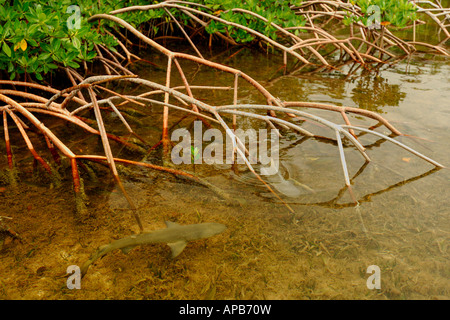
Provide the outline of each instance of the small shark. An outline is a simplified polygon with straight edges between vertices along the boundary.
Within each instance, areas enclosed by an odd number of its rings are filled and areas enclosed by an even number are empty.
[[[173,258],[177,257],[183,250],[189,241],[206,238],[222,233],[226,229],[225,225],[217,223],[206,223],[187,225],[180,225],[173,222],[165,221],[167,228],[148,232],[145,232],[120,239],[114,241],[109,244],[99,247],[83,265],[81,269],[82,277],[87,273],[89,266],[97,260],[113,250],[120,249],[126,254],[136,246],[157,243],[167,243],[171,249]]]

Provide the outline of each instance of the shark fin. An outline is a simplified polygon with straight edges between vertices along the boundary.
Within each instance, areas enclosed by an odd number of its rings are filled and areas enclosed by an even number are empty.
[[[168,228],[172,227],[176,227],[180,226],[179,224],[171,221],[165,221],[165,223],[167,227]]]
[[[128,254],[133,248],[134,250],[134,246],[130,246],[122,248],[121,247],[121,251],[125,254]]]
[[[168,243],[168,245],[171,249],[172,253],[172,258],[174,258],[176,257],[183,251],[187,244],[187,242],[183,240],[172,243]]]

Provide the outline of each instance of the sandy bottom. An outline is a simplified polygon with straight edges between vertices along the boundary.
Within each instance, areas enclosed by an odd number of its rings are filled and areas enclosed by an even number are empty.
[[[22,243],[6,237],[0,252],[0,299],[446,299],[450,298],[449,241],[449,233],[443,223],[449,222],[446,208],[432,216],[425,214],[433,202],[432,196],[427,203],[418,203],[412,198],[395,191],[378,197],[376,203],[369,202],[358,208],[335,209],[311,206],[294,207],[296,214],[292,216],[282,204],[265,200],[250,190],[237,190],[235,182],[221,183],[236,201],[234,205],[225,203],[209,190],[203,187],[161,175],[126,181],[126,186],[136,200],[146,230],[165,228],[164,220],[170,220],[182,224],[209,222],[224,223],[228,228],[223,234],[189,243],[180,256],[172,260],[168,246],[159,244],[137,247],[128,254],[116,251],[95,262],[81,281],[81,290],[67,288],[67,267],[71,265],[81,266],[96,248],[111,241],[137,232],[137,228],[119,193],[110,186],[90,184],[85,190],[90,194],[89,216],[79,218],[75,212],[73,196],[67,181],[59,189],[40,184],[23,184],[16,193],[7,188],[0,193],[0,215],[12,217],[8,225],[22,236]],[[366,283],[369,276],[366,272],[369,265],[378,265],[381,270],[381,289],[368,289]],[[392,207],[401,208],[392,214]],[[100,187],[109,191],[99,192]]]

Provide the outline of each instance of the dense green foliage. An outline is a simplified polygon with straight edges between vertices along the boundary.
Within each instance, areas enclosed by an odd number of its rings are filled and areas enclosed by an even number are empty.
[[[290,9],[290,5],[299,5],[303,0],[286,1],[286,0],[192,0],[190,6],[195,9],[247,27],[264,34],[275,40],[277,36],[276,29],[269,24],[272,22],[284,27],[290,27],[304,25],[306,20],[301,16],[297,15]],[[227,34],[239,43],[245,43],[253,41],[254,37],[240,28],[231,26],[212,20],[204,29],[211,34],[217,32]],[[138,13],[134,12],[125,13],[118,16],[124,19],[135,27],[151,20],[167,18],[167,14],[163,8]],[[186,25],[191,18],[185,14],[176,9],[171,9],[170,12],[180,21]],[[267,19],[269,22],[265,22],[252,15],[244,13],[234,13],[230,10],[235,8],[244,9],[255,13]],[[122,2],[121,6],[138,5],[149,4],[149,1],[134,1]],[[153,34],[156,35],[161,29],[153,24]],[[153,1],[153,3],[157,3],[161,1]]]
[[[94,45],[101,44],[113,51],[117,41],[105,32],[106,28],[119,30],[120,26],[109,20],[103,20],[90,23],[86,19],[98,13],[107,13],[113,10],[129,6],[155,4],[161,1],[135,0],[118,1],[114,0],[43,0],[0,0],[0,70],[6,71],[11,79],[16,79],[25,73],[41,81],[44,75],[59,67],[80,68],[80,63],[92,61],[97,55]],[[303,26],[306,20],[301,16],[297,15],[290,9],[290,5],[299,5],[303,0],[191,0],[190,7],[221,18],[250,28],[274,39],[278,38],[276,29],[269,23],[273,22],[283,27]],[[359,20],[366,24],[370,16],[370,5],[376,4],[381,8],[381,21],[387,21],[396,26],[402,26],[415,18],[415,12],[411,4],[406,0],[355,0],[356,4],[361,7],[364,17],[348,17],[347,22]],[[171,20],[163,8],[153,10],[123,13],[118,16],[152,37],[169,31],[163,23]],[[247,43],[254,40],[254,36],[239,28],[211,20],[204,30],[209,33],[220,32],[226,34],[239,43]],[[73,11],[67,12],[68,7],[74,4],[80,7],[80,24],[75,28],[68,28],[68,21],[74,21]],[[177,9],[169,9],[176,19],[187,25],[191,18]],[[251,11],[267,19],[268,23],[246,13],[231,12],[235,7]]]
[[[17,75],[26,73],[33,76],[38,80],[42,80],[44,75],[60,66],[79,68],[82,61],[92,61],[97,55],[93,44],[102,44],[113,51],[116,41],[104,32],[105,25],[118,28],[113,22],[107,21],[88,23],[87,18],[98,13],[106,13],[116,9],[134,5],[146,5],[153,2],[142,0],[130,0],[126,1],[108,0],[95,1],[91,0],[79,0],[74,3],[80,7],[81,17],[79,28],[70,29],[66,23],[74,17],[73,12],[66,13],[68,7],[75,2],[68,0],[14,0],[11,6],[9,0],[0,0],[0,70],[7,70],[10,78],[15,79]],[[240,0],[194,0],[192,1],[208,6],[210,10],[200,7],[192,6],[199,10],[214,14],[230,21],[242,24],[275,38],[276,34],[274,28],[252,16],[241,14],[234,14],[226,10],[233,8],[243,8],[257,13],[265,17],[270,21],[286,26],[293,26],[302,24],[302,19],[295,15],[288,7],[288,2],[281,0],[248,0],[244,3]],[[143,12],[131,12],[118,15],[136,27],[144,25],[151,29],[153,36],[162,30],[157,24],[147,22],[168,19],[167,14],[162,8]],[[242,43],[252,41],[253,37],[240,29],[228,26],[212,21],[205,30],[210,33],[218,32],[226,32],[238,42]],[[185,23],[191,18],[172,8],[171,12],[181,21]]]
[[[240,24],[247,27],[264,34],[275,40],[277,36],[275,27],[270,26],[270,23],[274,23],[284,27],[304,26],[306,20],[301,16],[297,15],[290,9],[289,5],[298,5],[303,1],[299,0],[295,1],[275,0],[249,0],[245,1],[237,0],[204,0],[203,2],[214,10],[222,19]],[[227,31],[230,36],[235,40],[242,43],[251,41],[255,38],[244,30],[212,21],[206,29],[210,33]],[[267,19],[268,23],[248,14],[233,13],[230,9],[237,8],[249,10]]]
[[[70,4],[71,0],[33,0],[15,0],[13,6],[8,5],[8,1],[0,0],[0,69],[7,70],[12,80],[19,74],[34,74],[37,80],[42,80],[42,75],[60,66],[80,67],[79,61],[91,61],[96,55],[93,44],[105,44],[109,47],[113,47],[115,40],[111,37],[102,35],[102,33],[92,32],[92,26],[86,22],[86,18],[81,15],[81,24],[79,29],[68,29],[67,22],[73,14],[65,12]]]

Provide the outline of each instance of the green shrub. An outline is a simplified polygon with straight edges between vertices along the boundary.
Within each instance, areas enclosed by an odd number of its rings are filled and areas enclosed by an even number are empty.
[[[90,62],[98,55],[93,45],[101,44],[113,51],[117,44],[113,37],[107,35],[104,31],[105,26],[120,28],[114,22],[106,20],[96,21],[91,24],[87,22],[87,18],[98,13],[107,13],[113,10],[132,5],[145,5],[153,2],[142,0],[129,0],[125,1],[109,0],[79,0],[75,2],[71,0],[14,0],[11,5],[11,0],[0,0],[0,70],[6,70],[11,80],[27,74],[41,81],[46,74],[59,67],[66,67],[79,68],[82,61]],[[287,1],[277,0],[194,0],[209,7],[223,18],[247,26],[276,39],[276,30],[267,23],[245,14],[234,14],[230,12],[222,12],[232,8],[242,8],[253,11],[282,26],[295,26],[304,23],[303,19],[293,13],[289,8]],[[163,9],[140,12],[131,12],[118,15],[136,28],[153,19],[167,19],[167,15]],[[231,27],[212,21],[206,29],[207,32],[226,31],[238,42],[245,43],[253,40],[253,36],[240,29]],[[73,12],[67,12],[67,8],[73,4],[79,6],[81,14],[79,28],[69,28],[67,22],[73,19]],[[181,21],[185,23],[191,18],[174,8],[171,12]],[[160,30],[153,24],[149,23],[145,26],[152,28],[154,36]]]
[[[42,80],[44,75],[60,66],[79,68],[79,61],[91,61],[96,55],[93,44],[103,44],[111,48],[116,44],[112,37],[97,32],[93,32],[92,27],[86,20],[86,16],[81,15],[80,29],[68,29],[67,22],[71,17],[72,13],[66,13],[67,7],[72,4],[70,0],[15,0],[12,6],[8,5],[9,1],[0,0],[0,70],[7,70],[11,80],[24,73],[32,74],[37,80]],[[79,1],[81,6],[92,1]]]
[[[238,0],[204,0],[200,2],[206,5],[215,11],[222,19],[240,24],[246,26],[267,36],[276,41],[277,35],[277,30],[269,24],[273,22],[283,27],[304,26],[306,20],[301,16],[296,14],[290,9],[290,5],[298,5],[303,1],[299,0],[295,1],[277,0],[248,0],[244,1]],[[254,37],[241,29],[225,25],[219,22],[212,21],[206,29],[207,32],[212,33],[219,31],[223,33],[227,32],[237,43],[244,43],[253,41]],[[268,23],[248,14],[234,13],[229,10],[236,8],[249,10],[266,18]],[[297,29],[296,33],[300,32]]]

